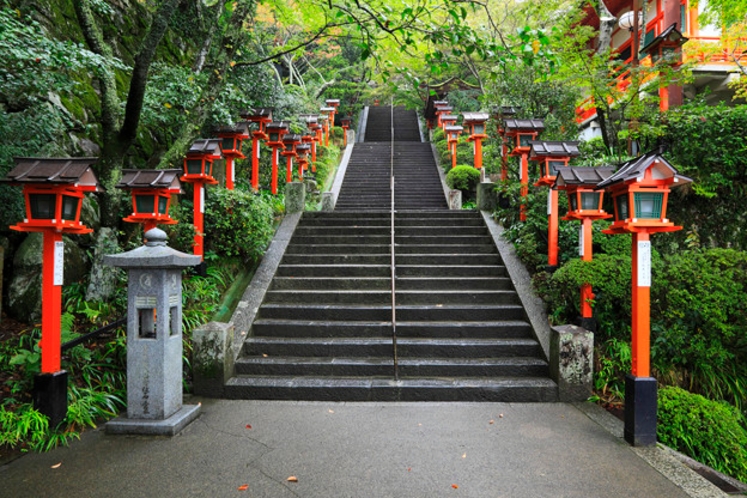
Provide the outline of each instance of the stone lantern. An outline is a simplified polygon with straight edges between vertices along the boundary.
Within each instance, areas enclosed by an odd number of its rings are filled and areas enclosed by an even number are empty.
[[[131,191],[133,211],[131,215],[126,217],[122,220],[129,223],[142,223],[144,233],[160,224],[172,225],[178,223],[168,215],[172,195],[182,194],[181,184],[178,176],[182,171],[177,169],[161,170],[151,170],[123,169],[121,181],[114,187]]]
[[[181,178],[182,182],[193,184],[193,223],[195,227],[194,248],[194,254],[200,256],[201,262],[204,255],[204,219],[205,186],[219,183],[212,175],[213,160],[222,158],[221,139],[199,139],[193,142],[184,159],[184,174]],[[200,272],[204,273],[204,268],[200,267]]]
[[[532,119],[521,120],[519,119],[506,119],[504,122],[504,133],[509,151],[510,156],[521,156],[520,169],[520,176],[522,203],[520,209],[520,221],[526,221],[526,204],[525,199],[528,194],[528,158],[530,150],[530,141],[535,140],[540,132],[544,130],[544,124],[542,120]]]
[[[482,140],[487,138],[486,127],[486,122],[489,118],[489,113],[471,112],[463,112],[463,125],[469,127],[469,136],[467,140],[470,142],[474,142],[474,165],[477,170],[482,169]]]
[[[283,147],[283,137],[289,132],[289,127],[287,123],[283,122],[272,122],[267,125],[266,130],[268,138],[266,143],[272,148],[272,168],[271,189],[272,195],[277,195],[278,191],[278,174],[279,152]]]
[[[260,140],[267,140],[267,136],[265,130],[266,125],[273,121],[271,108],[260,108],[258,109],[249,109],[240,113],[241,117],[249,122],[254,123],[256,127],[252,132],[252,170],[251,185],[253,190],[259,191],[259,176]]]
[[[558,191],[552,188],[555,183],[557,172],[560,168],[566,168],[570,159],[579,155],[578,142],[546,141],[530,141],[530,158],[540,164],[540,178],[534,185],[538,187],[543,186],[549,187],[548,198],[548,266],[550,270],[556,269],[558,264]]]
[[[457,146],[458,140],[460,135],[463,130],[463,126],[453,125],[448,125],[443,127],[447,137],[447,138],[452,161],[452,168],[456,167],[457,159]]]
[[[221,127],[216,130],[216,136],[221,139],[221,147],[223,155],[226,161],[226,187],[229,191],[234,189],[235,177],[234,159],[244,159],[245,157],[242,151],[242,141],[249,138],[249,122],[241,122],[232,127]]]
[[[15,167],[0,181],[14,185],[22,185],[25,204],[25,219],[9,228],[23,232],[41,232],[43,236],[42,283],[42,330],[39,344],[41,351],[41,373],[34,376],[33,391],[34,407],[49,418],[49,428],[56,427],[67,415],[67,372],[61,369],[61,288],[63,284],[64,250],[63,234],[85,234],[93,231],[80,222],[81,207],[85,192],[100,192],[99,184],[92,168],[98,158],[15,158]]]
[[[200,257],[179,252],[166,246],[167,234],[155,227],[145,233],[146,244],[128,252],[103,257],[105,264],[126,269],[128,274],[127,341],[127,415],[108,422],[105,427],[108,433],[158,435],[174,435],[198,416],[200,405],[183,405],[182,384],[182,294],[181,281],[182,269],[200,264]]]
[[[594,219],[604,219],[612,217],[603,210],[603,191],[594,190],[598,184],[611,176],[615,168],[607,167],[592,168],[586,167],[563,167],[558,169],[555,188],[566,191],[569,203],[569,209],[563,220],[577,220],[581,221],[579,236],[579,255],[583,261],[592,261],[592,225]],[[580,308],[581,314],[580,325],[587,330],[596,331],[596,325],[593,319],[593,312],[591,304],[594,297],[590,283],[586,283],[581,286]]]
[[[692,182],[689,178],[679,175],[675,168],[655,150],[621,165],[617,172],[598,184],[597,189],[603,189],[611,195],[615,209],[614,222],[604,233],[613,234],[632,233],[632,373],[626,376],[625,423],[624,435],[627,442],[635,446],[656,444],[657,381],[650,374],[650,297],[651,275],[651,248],[650,237],[651,233],[677,231],[683,228],[673,224],[666,216],[668,196],[671,187],[676,187]]]

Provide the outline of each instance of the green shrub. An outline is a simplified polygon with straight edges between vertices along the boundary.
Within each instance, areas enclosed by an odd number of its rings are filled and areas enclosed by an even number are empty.
[[[747,432],[740,423],[744,420],[735,408],[722,402],[711,401],[699,395],[690,393],[680,388],[672,387],[664,387],[658,391],[658,418],[657,437],[660,442],[686,454],[700,462],[742,481],[747,481]]]
[[[446,176],[446,184],[452,189],[457,189],[466,192],[473,192],[480,179],[480,171],[471,166],[459,165],[449,171]]]
[[[206,249],[219,255],[236,256],[255,261],[263,254],[274,233],[273,220],[273,209],[271,203],[264,197],[240,189],[230,190],[219,188],[213,188],[206,197],[205,224],[205,239]]]

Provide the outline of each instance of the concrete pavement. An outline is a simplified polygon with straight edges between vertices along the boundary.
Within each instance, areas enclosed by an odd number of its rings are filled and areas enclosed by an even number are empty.
[[[633,449],[621,440],[622,424],[596,405],[552,403],[519,404],[507,403],[353,403],[242,401],[191,398],[184,403],[202,403],[202,415],[174,438],[106,435],[102,428],[86,431],[80,440],[48,453],[27,455],[0,468],[0,497],[150,497],[356,497],[650,497],[725,496],[718,489],[657,448]],[[293,475],[297,482],[286,480]]]

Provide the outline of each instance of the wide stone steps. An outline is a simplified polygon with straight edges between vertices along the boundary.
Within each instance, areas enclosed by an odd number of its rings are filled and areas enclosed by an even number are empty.
[[[395,108],[395,119],[408,129],[394,128],[395,142],[395,171],[394,282],[392,278],[389,142],[356,144],[334,212],[304,213],[260,307],[236,364],[236,376],[226,383],[227,396],[235,398],[354,401],[556,401],[558,388],[548,377],[548,364],[480,213],[448,211],[429,144],[418,143],[416,116]],[[370,108],[366,139],[389,134],[389,107]],[[393,334],[397,337],[397,376],[395,380]]]

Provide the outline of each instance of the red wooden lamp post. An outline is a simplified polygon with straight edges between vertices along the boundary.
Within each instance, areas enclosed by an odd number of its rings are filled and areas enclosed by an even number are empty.
[[[309,131],[312,136],[311,159],[314,169],[316,164],[316,144],[322,142],[321,133],[322,127],[318,124],[319,116],[315,114],[306,114],[304,115],[300,115],[300,119],[306,122]]]
[[[467,140],[474,143],[474,167],[478,170],[482,168],[482,140],[487,138],[485,124],[489,117],[489,113],[469,112],[463,113],[463,126],[469,126],[470,134]]]
[[[2,181],[22,186],[25,203],[25,219],[10,228],[19,232],[43,232],[42,289],[42,332],[39,344],[41,351],[41,373],[34,378],[33,397],[35,408],[48,417],[50,427],[56,427],[67,415],[67,372],[61,369],[61,287],[63,283],[64,251],[63,233],[84,234],[93,232],[79,221],[84,192],[99,192],[99,184],[91,167],[98,158],[15,158],[15,166]]]
[[[334,107],[323,107],[319,109],[321,113],[320,118],[323,118],[322,122],[324,134],[324,145],[329,146],[330,131],[333,126],[333,121],[335,109]]]
[[[557,172],[561,169],[567,167],[569,158],[579,156],[578,142],[546,141],[530,141],[530,158],[540,164],[540,178],[534,185],[538,187],[543,186],[549,187],[548,198],[548,266],[551,271],[557,268],[558,262],[558,191],[552,188],[555,183]]]
[[[172,225],[178,223],[169,216],[169,211],[172,195],[183,193],[179,177],[181,170],[176,169],[162,170],[148,170],[126,169],[122,171],[122,177],[120,181],[115,187],[131,191],[133,212],[122,220],[126,222],[143,224],[143,233],[162,224]]]
[[[288,125],[284,122],[272,122],[267,125],[266,132],[268,136],[267,143],[272,148],[272,168],[271,189],[272,195],[277,195],[278,191],[278,174],[279,150],[283,148],[283,138],[286,133],[288,133]]]
[[[593,168],[583,167],[562,167],[557,170],[556,188],[567,191],[569,209],[563,220],[569,221],[576,220],[582,221],[579,236],[579,253],[583,261],[592,261],[592,228],[593,220],[611,218],[603,209],[603,191],[594,190],[599,183],[607,179],[613,174],[614,168],[608,167]],[[593,311],[591,305],[594,295],[590,284],[584,283],[581,289],[580,307],[581,313],[581,326],[592,331],[596,331],[596,325],[593,319]]]
[[[501,180],[505,182],[508,178],[508,150],[504,127],[505,119],[509,118],[517,113],[517,111],[514,107],[506,106],[502,106],[495,109],[493,117],[497,124],[497,132],[501,139],[501,156],[502,160],[501,167]]]
[[[504,126],[504,134],[507,140],[510,156],[521,156],[520,175],[522,203],[520,209],[520,221],[526,221],[526,206],[525,199],[528,193],[528,158],[530,150],[529,142],[536,139],[538,135],[544,128],[544,124],[542,120],[532,119],[525,120],[513,119],[506,119]]]
[[[332,111],[330,113],[330,131],[334,128],[335,121],[335,117],[337,113],[337,110],[340,105],[340,99],[326,99],[325,102],[327,108],[332,108]]]
[[[303,135],[301,138],[303,145],[308,145],[308,149],[306,149],[307,156],[315,147],[315,135]],[[316,164],[312,157],[311,166],[312,173],[316,173]],[[308,170],[308,165],[309,161],[305,157],[305,170]]]
[[[653,63],[665,58],[669,59],[671,66],[676,68],[682,64],[681,47],[690,39],[683,36],[681,32],[676,29],[676,22],[658,35],[647,45],[641,49],[641,53],[650,55]],[[659,89],[660,103],[660,111],[666,111],[669,107],[669,87]]]
[[[448,102],[444,101],[440,101],[440,103],[434,103],[436,108],[435,112],[436,116],[436,122],[437,126],[443,128],[444,125],[443,120],[443,116],[448,115],[453,111],[453,107],[448,105]]]
[[[656,444],[656,379],[650,377],[650,310],[651,254],[650,237],[651,233],[676,231],[682,228],[669,221],[665,215],[670,188],[690,183],[690,179],[678,174],[675,168],[657,152],[653,151],[623,164],[616,173],[598,184],[597,189],[604,189],[612,196],[615,209],[614,223],[603,233],[613,234],[632,233],[632,371],[626,378],[625,423],[624,435],[627,442],[635,446]]]
[[[195,227],[193,254],[197,255],[204,259],[204,220],[205,186],[209,184],[218,184],[217,180],[212,175],[213,160],[222,158],[221,145],[221,139],[199,139],[193,142],[184,159],[184,175],[180,178],[182,182],[193,184],[193,223]],[[201,272],[205,269],[200,267]]]
[[[298,159],[298,175],[299,181],[303,181],[304,177],[304,172],[308,167],[308,155],[312,146],[308,143],[302,143],[296,146],[296,151]]]
[[[293,173],[292,169],[293,163],[293,158],[298,157],[296,150],[297,146],[302,142],[301,136],[297,134],[290,134],[292,135],[287,135],[283,138],[284,150],[281,154],[287,158],[286,183],[289,183],[293,181]]]
[[[235,176],[234,160],[246,158],[242,152],[242,141],[249,138],[249,122],[240,122],[234,127],[221,127],[216,130],[217,137],[221,139],[221,147],[223,155],[226,161],[226,189],[234,190]]]
[[[352,122],[352,117],[348,116],[347,117],[341,118],[341,127],[343,128],[344,132],[343,137],[344,135],[344,145],[346,148],[347,144],[347,134]]]
[[[458,140],[460,135],[463,130],[463,126],[454,125],[449,126],[444,126],[444,130],[447,136],[448,143],[451,154],[452,164],[452,168],[456,167],[457,159],[457,146]]]
[[[257,125],[257,129],[252,131],[252,168],[251,185],[253,190],[259,191],[259,169],[260,147],[259,140],[267,140],[267,136],[265,132],[266,125],[272,122],[272,109],[266,108],[254,110],[250,109],[241,113],[242,118]]]

